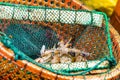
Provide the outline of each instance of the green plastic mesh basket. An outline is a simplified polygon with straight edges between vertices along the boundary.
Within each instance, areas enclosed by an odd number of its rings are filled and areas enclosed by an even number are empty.
[[[7,47],[14,51],[14,56],[15,60],[26,60],[34,64],[57,74],[73,76],[76,75],[82,75],[92,70],[99,69],[103,69],[110,68],[117,63],[116,62],[112,53],[112,47],[109,30],[107,17],[104,13],[100,12],[83,10],[73,10],[65,9],[51,8],[39,6],[39,7],[32,6],[18,5],[0,2],[0,22],[1,38],[1,42]],[[50,49],[54,47],[54,45],[56,45],[62,40],[66,41],[67,43],[71,37],[70,45],[71,43],[71,48],[75,48],[81,51],[83,51],[82,56],[86,58],[86,61],[73,62],[69,63],[54,63],[54,64],[47,62],[49,63],[39,63],[34,60],[39,57],[40,57],[40,51],[43,45],[45,45],[46,49]],[[86,56],[86,55],[90,55],[91,56]],[[54,52],[53,55],[54,57]],[[80,59],[82,58],[77,58]]]

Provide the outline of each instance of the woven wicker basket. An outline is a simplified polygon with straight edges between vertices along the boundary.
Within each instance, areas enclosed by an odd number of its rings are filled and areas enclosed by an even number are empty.
[[[102,80],[106,79],[109,80],[114,79],[112,80],[119,79],[120,69],[120,64],[119,60],[120,56],[119,51],[120,51],[120,47],[119,43],[120,39],[119,35],[115,29],[110,25],[109,24],[110,28],[111,37],[113,44],[113,52],[115,57],[117,61],[117,65],[108,72],[110,73],[98,74],[107,70],[97,70],[91,71],[90,75],[80,76],[63,76],[55,74],[33,64],[27,61],[23,60],[19,60],[15,61],[13,56],[11,55],[14,54],[11,50],[7,48],[1,43],[0,44],[0,55],[4,57],[21,67],[32,72],[41,76],[42,77],[47,78],[45,79],[56,80],[54,79],[63,80],[74,80],[72,79],[78,80],[76,79],[81,80],[85,80],[83,79],[92,80]],[[58,0],[52,1],[53,0],[40,1],[32,0],[29,2],[26,0],[25,1],[19,0],[7,0],[4,2],[9,2],[19,4],[32,5],[36,6],[40,5],[52,7],[67,8],[81,9],[85,9],[90,10],[90,9],[86,7],[79,2],[74,0],[66,0],[58,1],[60,0],[56,1]],[[0,0],[0,1],[4,1],[5,0]]]
[[[114,11],[111,17],[110,22],[114,27],[117,31],[118,29],[119,34],[120,32],[120,26],[119,28],[120,20],[120,9],[119,11],[120,5],[120,1],[118,0],[118,2]]]

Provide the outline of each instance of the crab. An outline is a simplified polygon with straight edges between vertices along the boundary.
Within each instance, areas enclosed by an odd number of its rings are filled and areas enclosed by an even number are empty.
[[[41,55],[41,57],[34,60],[37,62],[42,63],[70,63],[75,62],[86,61],[87,60],[86,57],[87,55],[87,57],[90,56],[90,53],[76,49],[77,48],[70,48],[70,44],[71,38],[66,44],[62,39],[59,43],[58,41],[58,46],[56,49],[55,45],[53,48],[49,49],[45,49],[45,45],[43,45],[40,51]]]

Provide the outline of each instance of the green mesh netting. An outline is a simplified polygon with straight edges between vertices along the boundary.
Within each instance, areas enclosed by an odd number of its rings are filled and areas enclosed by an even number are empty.
[[[112,46],[110,38],[108,23],[107,18],[105,14],[101,12],[90,11],[84,10],[75,10],[61,9],[44,7],[40,7],[28,6],[5,3],[0,2],[0,24],[1,36],[1,42],[6,46],[10,48],[14,51],[15,55],[15,59],[21,59],[26,60],[41,67],[51,71],[58,74],[67,75],[72,75],[70,76],[76,75],[80,75],[85,74],[90,71],[96,69],[101,69],[110,68],[111,66],[116,64],[116,62],[112,53]],[[33,59],[40,57],[40,51],[43,45],[45,45],[47,49],[51,49],[55,45],[57,45],[60,40],[69,41],[70,37],[72,39],[70,43],[71,44],[71,48],[75,48],[80,50],[84,52],[83,56],[88,55],[86,54],[91,55],[86,57],[87,60],[85,61],[80,60],[79,62],[63,63],[58,63],[52,64],[48,62],[49,63],[38,63]],[[54,52],[53,55],[51,56],[54,56]],[[87,54],[84,53],[86,52]],[[82,58],[77,58],[80,59]]]
[[[4,31],[8,36],[11,35],[13,36],[12,41],[15,46],[20,50],[27,54],[29,57],[36,58],[40,56],[40,50],[42,46],[42,45],[46,45],[47,48],[51,48],[56,44],[57,44],[58,41],[56,33],[54,31],[47,27],[43,27],[39,26],[37,27],[36,28],[37,24],[34,28],[33,25],[30,25],[26,24],[28,25],[16,24],[10,24],[12,25],[8,26],[8,28]]]

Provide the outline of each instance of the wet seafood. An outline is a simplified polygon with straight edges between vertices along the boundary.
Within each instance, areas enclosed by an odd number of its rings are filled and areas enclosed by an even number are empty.
[[[53,57],[51,61],[51,63],[60,63],[60,57],[57,55],[53,56]]]
[[[55,46],[51,49],[47,50],[46,48],[45,50],[45,45],[42,46],[40,53],[41,53],[41,57],[34,60],[37,62],[42,63],[68,63],[75,62],[86,61],[87,59],[85,58],[90,56],[90,53],[76,49],[77,48],[70,48],[70,44],[71,38],[65,45],[65,42],[63,40],[58,43],[58,47],[56,49]]]

